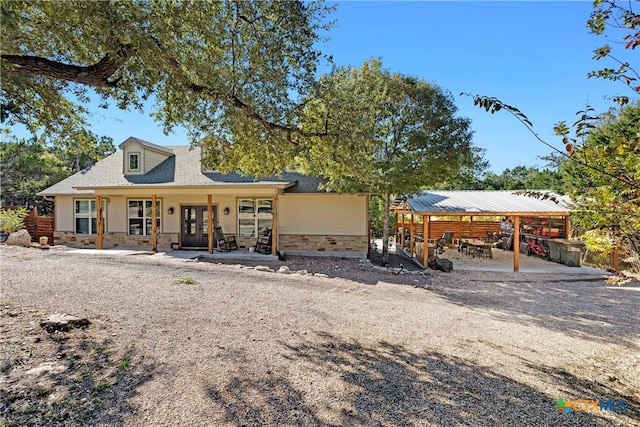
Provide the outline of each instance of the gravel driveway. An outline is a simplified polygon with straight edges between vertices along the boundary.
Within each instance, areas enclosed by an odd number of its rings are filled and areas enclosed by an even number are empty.
[[[607,285],[597,276],[459,271],[409,275],[393,275],[352,260],[307,260],[309,272],[327,275],[278,274],[241,266],[181,260],[159,255],[83,255],[60,249],[48,251],[1,246],[0,339],[0,426],[256,426],[526,426],[640,426],[640,285],[631,283],[621,287]],[[88,328],[54,332],[44,331],[38,323],[53,313],[67,313],[91,320]],[[559,400],[613,400],[619,410],[577,410],[565,414],[554,407]],[[299,258],[291,270],[298,270],[305,260]]]

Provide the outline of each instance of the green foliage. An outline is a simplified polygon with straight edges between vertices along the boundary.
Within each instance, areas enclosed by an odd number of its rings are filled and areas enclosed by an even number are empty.
[[[468,119],[454,116],[457,110],[449,94],[437,86],[415,78],[383,69],[380,61],[370,60],[360,68],[341,67],[322,77],[301,118],[304,129],[309,132],[327,131],[336,138],[318,138],[301,148],[298,159],[306,170],[325,176],[329,179],[328,188],[339,191],[366,191],[377,194],[394,193],[411,195],[425,186],[441,182],[456,174],[462,166],[470,165],[472,156],[470,123]]]
[[[606,67],[589,73],[588,77],[600,78],[623,83],[636,94],[640,94],[640,83],[637,70],[633,68],[630,62],[631,58],[638,59],[631,56],[629,60],[625,60],[625,55],[640,46],[640,15],[634,11],[632,2],[617,2],[613,0],[595,0],[594,7],[587,25],[591,32],[596,35],[601,35],[606,32],[613,33],[620,32],[624,34],[620,44],[624,46],[624,50],[616,52],[608,43],[594,50],[593,60],[608,60],[616,65],[612,67]],[[627,105],[630,101],[629,96],[615,96],[614,101],[621,105]]]
[[[369,216],[371,227],[372,232],[375,237],[383,237],[384,219],[384,202],[383,198],[377,195],[373,195],[370,199],[369,204]],[[394,224],[396,221],[395,214],[391,213],[390,216],[390,223]]]
[[[53,154],[62,161],[67,168],[73,173],[78,172],[91,166],[100,160],[116,151],[112,138],[104,136],[100,137],[85,129],[81,129],[74,132],[71,138],[58,144],[54,144],[50,149]]]
[[[367,192],[383,196],[383,257],[387,257],[389,229],[389,207],[391,194],[404,195],[416,193],[422,188],[442,182],[454,176],[460,168],[473,165],[470,120],[455,116],[457,110],[449,94],[439,87],[416,78],[384,70],[380,61],[372,60],[364,63],[361,68],[339,67],[321,78],[299,119],[306,134],[324,133],[336,136],[332,138],[316,137],[300,144],[297,159],[303,170],[328,178],[327,188],[339,192]]]
[[[121,372],[126,370],[127,369],[131,366],[131,356],[128,355],[124,357],[115,365],[116,370]]]
[[[115,151],[111,138],[105,137],[98,137],[89,131],[77,131],[74,140],[66,143],[53,146],[47,146],[33,139],[27,141],[9,138],[0,142],[0,172],[2,180],[2,204],[33,207],[37,207],[39,214],[50,214],[52,204],[38,196],[37,193],[69,176],[72,172],[76,172],[92,165],[99,160]]]
[[[17,209],[4,209],[0,208],[0,229],[9,233],[12,233],[24,228],[24,220],[29,213],[27,209],[21,207]]]
[[[302,137],[296,123],[298,103],[315,83],[315,73],[323,54],[316,48],[322,40],[321,33],[333,25],[325,18],[335,8],[315,1],[204,1],[184,2],[162,1],[67,1],[63,2],[2,0],[2,85],[0,93],[4,122],[9,125],[21,123],[34,134],[40,133],[61,142],[86,128],[87,109],[83,107],[97,94],[103,106],[112,102],[122,109],[136,108],[141,110],[147,100],[155,102],[152,114],[168,132],[178,125],[187,128],[192,142],[200,142],[204,136],[217,135],[216,139],[208,138],[206,142],[213,168],[225,171],[239,168],[249,173],[269,175],[290,163],[298,138]]]
[[[590,230],[583,233],[582,236],[584,242],[587,250],[592,251],[600,252],[604,254],[610,254],[613,249],[615,245],[611,235],[604,230],[598,229]]]
[[[566,188],[574,203],[575,215],[572,216],[572,223],[583,233],[593,230],[587,237],[592,236],[593,248],[605,252],[610,250],[610,241],[617,245],[625,245],[636,258],[640,247],[640,102],[622,108],[619,114],[611,113],[602,116],[598,125],[588,136],[583,144],[574,146],[573,157],[591,165],[597,165],[598,170],[584,166],[583,164],[568,160],[562,163],[561,168]]]
[[[174,283],[178,284],[195,285],[199,283],[194,279],[190,277],[184,277]]]

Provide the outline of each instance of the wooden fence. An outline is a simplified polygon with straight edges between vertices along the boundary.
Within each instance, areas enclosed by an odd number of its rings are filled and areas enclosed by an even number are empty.
[[[486,238],[489,233],[500,233],[500,222],[494,221],[461,221],[440,220],[429,222],[429,234],[428,239],[436,239],[441,237],[447,231],[454,232],[454,238]],[[406,229],[405,234],[409,233],[413,225],[414,233],[423,234],[423,223],[414,223],[406,222],[404,224],[400,222],[395,225],[398,234],[401,228]]]
[[[54,244],[53,238],[54,230],[54,217],[44,217],[38,216],[37,208],[33,208],[25,219],[24,222],[25,228],[29,233],[33,242],[38,242],[41,237],[47,237],[50,245]],[[18,206],[3,206],[3,210],[11,209],[15,210],[19,208]]]

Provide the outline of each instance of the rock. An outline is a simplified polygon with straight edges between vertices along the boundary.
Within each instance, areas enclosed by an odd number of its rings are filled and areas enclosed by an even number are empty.
[[[29,247],[31,246],[31,236],[25,228],[16,232],[10,234],[6,242],[7,245],[12,245],[16,246]]]
[[[68,330],[74,327],[78,327],[83,328],[88,326],[91,322],[86,318],[82,318],[68,314],[52,314],[46,319],[40,321],[40,326],[50,332],[61,330]]]
[[[328,275],[320,273],[314,273],[313,275],[316,277],[321,277],[328,278]]]
[[[284,274],[290,274],[292,273],[288,266],[281,266],[277,271],[277,273]]]
[[[299,270],[295,272],[297,273],[295,274],[302,275],[307,275],[309,274],[308,270]]]
[[[269,272],[273,272],[273,271],[270,267],[261,265],[258,265],[254,267],[254,270],[261,271]]]

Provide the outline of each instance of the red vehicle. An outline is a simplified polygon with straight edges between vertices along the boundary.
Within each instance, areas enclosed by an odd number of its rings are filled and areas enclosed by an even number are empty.
[[[545,247],[542,245],[537,244],[539,243],[532,241],[528,241],[527,255],[534,255],[542,258],[546,260],[549,259],[549,250]]]

